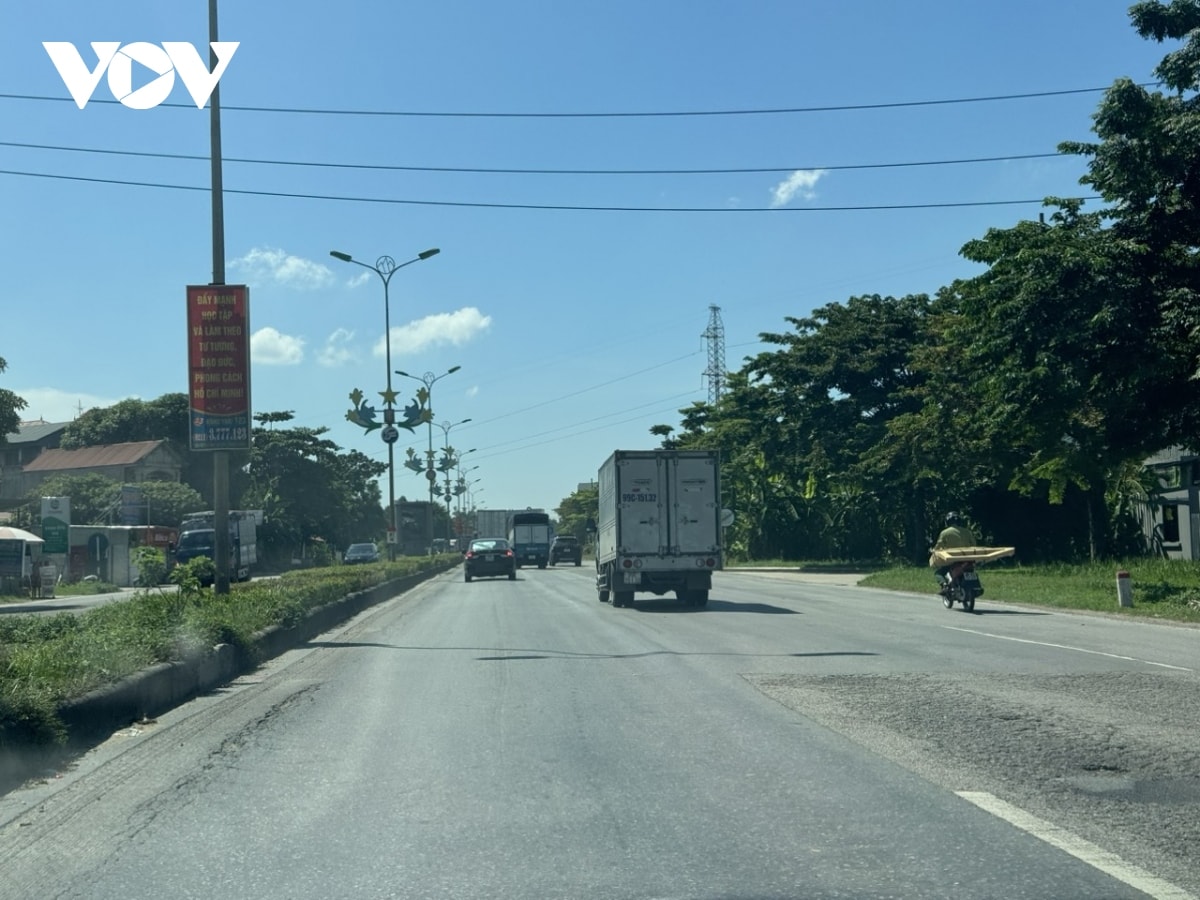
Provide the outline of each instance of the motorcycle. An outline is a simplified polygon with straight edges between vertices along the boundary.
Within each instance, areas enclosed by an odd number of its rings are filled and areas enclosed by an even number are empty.
[[[959,603],[966,612],[974,611],[975,600],[985,592],[976,569],[977,564],[1015,555],[1015,547],[967,547],[969,548],[936,549],[931,552],[930,566],[934,568],[943,604],[947,609],[952,609],[955,603]]]
[[[975,567],[975,560],[966,560],[950,566],[948,571],[940,571],[937,575],[939,586],[939,594],[942,598],[943,604],[947,609],[952,609],[955,603],[960,603],[964,611],[970,612],[974,611],[975,599],[983,594],[984,590]]]

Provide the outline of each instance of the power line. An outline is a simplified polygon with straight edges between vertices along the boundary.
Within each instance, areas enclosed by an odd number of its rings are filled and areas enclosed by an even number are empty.
[[[324,162],[223,157],[224,163],[356,170],[470,174],[608,176],[765,174],[778,174],[804,170],[844,171],[992,163],[1065,157],[1059,152],[1047,152],[957,159],[833,165],[801,165],[758,167],[671,169],[583,169],[452,167]],[[0,141],[0,146],[17,148],[145,158],[210,162],[208,155],[124,150]]]
[[[474,427],[491,422],[502,420],[518,414],[530,411],[553,403],[572,398],[591,391],[610,386],[617,383],[696,356],[701,351],[693,351],[683,355],[630,373],[535,404],[512,411],[489,419],[473,420],[470,427]]]
[[[521,437],[503,441],[480,448],[480,452],[486,452],[515,443],[519,443],[570,429],[577,428],[583,425],[588,425],[617,416],[644,409],[651,406],[658,406],[663,403],[681,401],[693,395],[695,392],[689,391],[636,406],[626,407],[616,412],[598,416],[590,416],[585,420],[535,433],[522,435]],[[572,435],[563,435],[569,437],[581,432],[573,432]]]
[[[222,112],[238,112],[385,117],[449,118],[548,119],[709,117],[798,114],[907,108],[1047,98],[1103,92],[1110,86],[1100,87],[969,97],[906,101],[796,107],[704,110],[577,112],[496,112],[462,111],[363,110],[287,107],[222,105]],[[7,93],[0,93],[0,99],[45,102],[74,102],[71,97]],[[160,103],[160,108],[196,109],[193,103]],[[90,104],[119,105],[116,99],[92,98]],[[1159,87],[1162,82],[1150,82],[1137,85],[1141,87]]]
[[[505,203],[473,201],[444,201],[315,194],[226,188],[223,193],[232,195],[412,206],[558,211],[676,213],[783,213],[971,208],[1025,205],[1044,205],[1045,198],[1012,200],[964,201],[838,206],[774,207],[669,207],[595,206],[564,204]],[[0,169],[0,175],[101,184],[209,193],[210,187],[30,172]],[[1100,196],[1081,196],[1067,199],[1082,201],[1101,200]]]

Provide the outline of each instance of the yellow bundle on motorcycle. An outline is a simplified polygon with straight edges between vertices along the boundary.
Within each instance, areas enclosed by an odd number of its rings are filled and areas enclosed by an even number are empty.
[[[992,561],[1015,555],[1015,547],[962,547],[958,548],[933,549],[928,563],[931,568],[937,568],[953,564],[957,562],[971,561],[979,563]]]

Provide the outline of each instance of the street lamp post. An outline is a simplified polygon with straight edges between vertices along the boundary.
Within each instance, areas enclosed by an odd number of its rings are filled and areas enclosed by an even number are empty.
[[[465,469],[461,465],[464,454],[459,455],[458,461],[459,465],[456,475],[454,492],[458,500],[457,507],[460,518],[464,513],[465,495],[469,485],[475,483],[479,478],[474,479],[469,483],[465,477],[471,472],[479,469],[478,465]]]
[[[433,555],[433,508],[435,484],[437,477],[437,473],[434,463],[434,455],[432,439],[433,418],[432,401],[432,388],[435,383],[443,378],[460,370],[461,366],[455,365],[440,375],[436,375],[432,372],[426,372],[420,377],[411,374],[401,370],[396,370],[395,374],[421,382],[425,387],[428,419],[428,438],[427,461],[425,472],[428,483],[428,520],[429,554]]]
[[[451,487],[451,471],[460,465],[461,458],[468,453],[474,452],[475,448],[456,455],[449,443],[449,433],[453,428],[472,421],[468,418],[455,423],[444,422],[439,425],[444,435],[442,467],[444,478],[444,495],[447,515],[446,538],[448,544],[452,537],[452,519],[451,510],[453,493]]]
[[[486,487],[479,487],[470,492],[468,503],[469,512],[472,522],[472,533],[474,534],[477,530],[476,510],[478,494],[486,490]]]
[[[385,426],[381,433],[388,449],[389,508],[388,559],[394,561],[397,536],[397,529],[394,484],[394,458],[393,445],[398,437],[394,412],[396,393],[392,387],[390,335],[390,306],[389,289],[391,277],[400,269],[436,255],[441,251],[437,247],[420,252],[416,257],[397,265],[393,258],[385,255],[378,258],[374,266],[356,260],[351,255],[337,251],[331,251],[330,255],[344,262],[355,264],[375,272],[383,281],[385,297],[385,352],[387,373],[386,390],[382,395],[385,402]]]
[[[459,502],[459,514],[460,518],[464,523],[464,528],[469,504],[470,492],[473,486],[483,479],[477,478],[468,481],[464,478],[460,478],[456,490]]]

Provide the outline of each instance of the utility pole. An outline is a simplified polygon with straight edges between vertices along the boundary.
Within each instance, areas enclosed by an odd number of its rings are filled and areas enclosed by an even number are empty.
[[[708,402],[710,406],[715,406],[723,393],[726,375],[725,356],[725,333],[719,306],[709,305],[710,315],[708,326],[701,336],[707,340],[708,350],[708,365],[705,373],[708,389]]]

